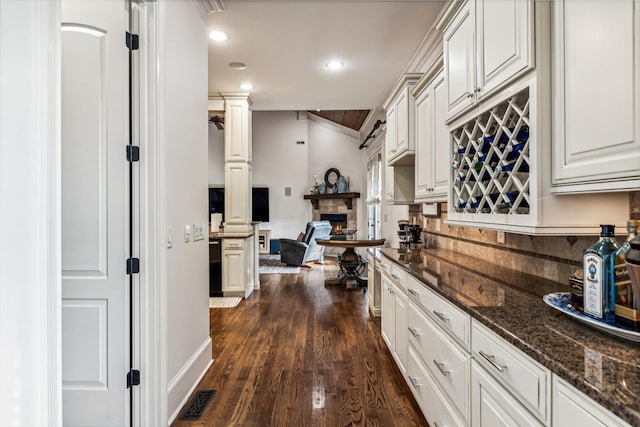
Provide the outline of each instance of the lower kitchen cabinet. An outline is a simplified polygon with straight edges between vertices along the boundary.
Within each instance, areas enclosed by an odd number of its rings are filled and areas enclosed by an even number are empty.
[[[382,281],[382,294],[381,303],[382,307],[381,320],[381,334],[390,351],[393,353],[395,349],[395,301],[393,284],[384,273],[381,275]]]
[[[384,256],[380,264],[382,272],[382,335],[430,426],[512,427],[531,426],[563,427],[570,426],[590,427],[629,426],[622,420],[553,373],[546,367],[507,341],[471,315],[435,291],[431,280],[417,277]]]
[[[369,309],[371,313],[374,317],[379,317],[381,313],[381,278],[379,262],[372,253],[368,253],[368,276],[367,285],[368,289]]]
[[[407,377],[411,388],[415,398],[430,426],[435,427],[463,427],[468,424],[460,418],[447,400],[440,391],[412,345],[409,345],[408,351],[407,370]]]
[[[481,427],[522,427],[526,426],[537,427],[544,425],[535,417],[512,395],[499,383],[481,366],[474,359],[472,362],[471,383],[472,391],[472,406],[471,425]],[[579,425],[571,423],[565,425]]]
[[[573,425],[583,427],[616,427],[629,425],[561,379],[554,376],[553,383],[553,399],[552,426],[566,426]]]
[[[251,261],[253,258],[253,236],[245,238],[223,238],[222,275],[222,291],[225,296],[239,296],[245,298],[249,296],[253,291],[253,265]]]
[[[544,423],[549,419],[551,374],[549,370],[543,367],[528,356],[505,341],[477,321],[472,320],[472,354],[475,360],[493,375],[495,379],[507,389],[526,407]]]
[[[431,376],[448,397],[450,405],[456,409],[461,415],[463,420],[468,420],[470,403],[469,392],[470,358],[469,353],[460,348],[457,344],[447,337],[445,333],[422,313],[412,301],[410,301],[408,311],[409,344],[413,347],[428,368]]]
[[[383,272],[382,277],[382,335],[398,366],[404,374],[406,370],[408,341],[407,340],[407,297],[404,290],[399,284],[394,281],[388,273]]]

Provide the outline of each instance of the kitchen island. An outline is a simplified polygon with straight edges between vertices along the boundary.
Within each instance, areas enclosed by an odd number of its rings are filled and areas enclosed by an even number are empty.
[[[381,248],[382,258],[407,274],[409,282],[416,279],[430,291],[470,316],[473,325],[489,330],[548,370],[552,376],[572,386],[630,425],[640,426],[640,346],[636,343],[607,335],[578,323],[546,305],[542,299],[543,295],[555,292],[569,292],[568,284],[559,283],[491,264],[484,261],[442,249],[424,249],[411,253],[389,248]],[[558,421],[552,424],[551,405],[543,403],[541,413],[537,418],[547,425],[559,425]],[[413,289],[407,287],[408,302],[419,304],[415,284]],[[542,393],[552,394],[550,377],[541,388]],[[469,404],[463,417],[471,418]],[[385,307],[383,302],[382,313],[384,326]],[[467,348],[467,355],[476,354]],[[408,353],[412,354],[411,341]],[[471,335],[467,342],[477,336]],[[408,372],[408,379],[414,382]]]

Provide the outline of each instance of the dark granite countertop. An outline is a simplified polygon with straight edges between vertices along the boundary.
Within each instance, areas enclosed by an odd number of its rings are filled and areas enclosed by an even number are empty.
[[[411,274],[513,345],[633,426],[640,426],[640,344],[602,333],[577,322],[545,304],[542,299],[543,295],[554,292],[569,292],[568,284],[563,284],[488,263],[478,259],[441,249],[425,249],[412,253],[400,253],[398,249],[382,248],[381,254],[402,266]],[[439,279],[437,285],[429,284],[426,277]]]

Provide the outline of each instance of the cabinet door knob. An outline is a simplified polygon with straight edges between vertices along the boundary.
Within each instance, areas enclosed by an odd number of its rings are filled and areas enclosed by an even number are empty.
[[[473,97],[473,93],[469,92],[467,92],[466,96],[467,98],[471,98]]]

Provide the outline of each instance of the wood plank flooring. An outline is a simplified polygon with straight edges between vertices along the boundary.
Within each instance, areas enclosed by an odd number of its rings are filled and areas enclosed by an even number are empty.
[[[204,426],[428,426],[380,334],[380,319],[371,317],[367,305],[367,295],[359,290],[324,285],[324,277],[336,276],[338,269],[334,261],[327,261],[324,265],[314,264],[299,274],[261,274],[261,289],[235,308],[210,309],[210,330],[213,343],[214,363],[198,386],[198,390],[213,389],[218,390],[199,421],[174,421],[173,427]]]

